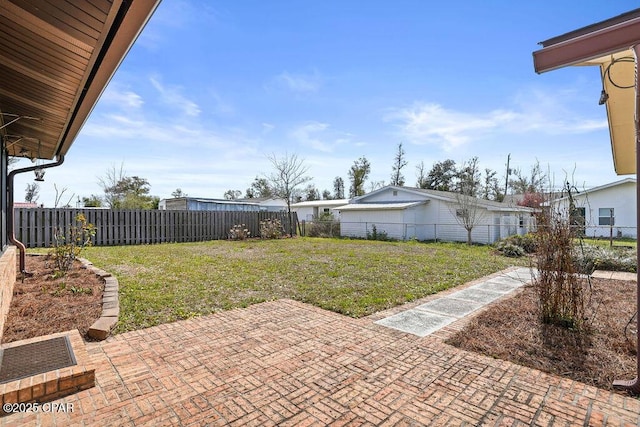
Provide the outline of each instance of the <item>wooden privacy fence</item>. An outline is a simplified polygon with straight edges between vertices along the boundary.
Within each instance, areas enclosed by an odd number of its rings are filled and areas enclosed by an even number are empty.
[[[75,217],[82,212],[88,222],[96,226],[96,234],[91,243],[97,246],[147,244],[170,242],[188,242],[227,239],[231,228],[235,225],[244,224],[250,232],[251,237],[259,237],[259,222],[269,219],[279,219],[285,230],[289,231],[287,212],[236,212],[228,211],[138,210],[83,209],[24,208],[15,208],[15,237],[29,248],[52,246],[54,231],[58,227],[66,231],[71,225],[75,224]],[[295,224],[297,220],[295,213],[291,213]]]

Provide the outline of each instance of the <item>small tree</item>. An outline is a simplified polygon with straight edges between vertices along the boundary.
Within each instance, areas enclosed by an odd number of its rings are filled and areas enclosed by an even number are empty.
[[[509,186],[513,192],[517,194],[532,193],[542,193],[549,180],[549,175],[543,171],[537,159],[536,162],[531,167],[529,176],[525,175],[519,168],[513,171],[514,178],[509,181]]]
[[[339,176],[334,179],[333,183],[334,191],[334,199],[344,199],[345,195],[345,191],[344,180],[340,177]]]
[[[455,161],[448,159],[441,162],[436,162],[432,167],[432,168],[427,175],[425,181],[425,186],[420,188],[444,191],[454,191],[457,175],[458,177],[458,172]]]
[[[274,192],[270,185],[268,178],[262,178],[256,177],[250,187],[246,189],[245,198],[261,198],[272,197],[274,194]]]
[[[242,192],[239,190],[234,190],[230,189],[225,192],[223,197],[227,200],[234,200],[238,199],[242,196]]]
[[[38,184],[36,183],[28,183],[25,192],[25,201],[31,203],[36,203],[39,197],[39,192],[40,188]]]
[[[582,328],[585,316],[585,290],[578,278],[576,264],[574,260],[576,235],[576,229],[571,226],[570,217],[562,212],[550,209],[541,209],[537,215],[537,230],[536,235],[537,255],[536,260],[538,273],[533,282],[539,298],[542,322],[548,324],[552,324],[578,330]],[[567,183],[565,189],[569,199],[569,207],[574,205],[572,193],[573,187]]]
[[[171,196],[175,198],[179,198],[186,197],[189,195],[185,193],[184,193],[181,188],[177,188],[176,190],[171,193]]]
[[[292,200],[300,186],[313,179],[306,175],[308,168],[304,163],[304,159],[300,159],[294,154],[289,155],[287,152],[283,157],[277,157],[274,153],[267,157],[273,167],[274,171],[268,178],[270,186],[273,190],[275,196],[279,197],[286,200],[289,223],[289,233],[292,237],[294,233],[294,227],[291,206]]]
[[[427,176],[425,170],[425,166],[423,161],[421,161],[416,167],[416,176],[417,178],[416,187],[422,189],[427,189],[429,184],[427,178]]]
[[[364,186],[367,179],[371,170],[370,162],[363,156],[354,162],[349,171],[349,178],[351,182],[349,193],[350,197],[354,197],[361,196],[365,194]]]
[[[467,232],[467,244],[472,246],[472,230],[485,218],[484,210],[480,205],[480,200],[475,197],[466,194],[456,193],[456,204],[449,207],[455,217],[457,222],[464,227]]]
[[[99,196],[93,194],[88,197],[83,197],[81,202],[84,207],[101,207],[102,205],[102,198]]]
[[[405,152],[402,146],[403,144],[399,142],[397,149],[392,168],[391,180],[390,184],[396,186],[404,186],[405,181],[404,175],[402,174],[402,170],[408,163],[405,157]]]
[[[58,275],[63,276],[70,270],[75,260],[80,254],[84,248],[91,245],[91,238],[96,235],[96,230],[95,226],[87,221],[83,214],[78,214],[75,218],[75,224],[70,225],[67,234],[60,228],[55,228],[53,235],[53,247],[49,253],[53,260]]]

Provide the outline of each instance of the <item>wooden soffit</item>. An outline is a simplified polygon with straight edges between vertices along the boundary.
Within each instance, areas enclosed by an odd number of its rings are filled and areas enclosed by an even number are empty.
[[[568,66],[599,66],[604,95],[602,99],[606,108],[615,173],[620,175],[636,173],[635,155],[636,150],[635,93],[635,61],[632,47],[640,42],[640,8],[618,16],[565,34],[539,43],[544,47],[533,53],[535,71],[540,73]]]
[[[9,155],[35,158],[52,159],[59,154],[66,154],[104,89],[158,4],[161,0],[85,0],[81,1],[59,0],[0,0],[0,121],[2,142]]]

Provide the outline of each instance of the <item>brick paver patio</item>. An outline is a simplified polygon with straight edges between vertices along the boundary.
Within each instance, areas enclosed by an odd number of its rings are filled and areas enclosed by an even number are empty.
[[[59,400],[73,405],[73,413],[14,414],[1,419],[5,425],[96,425],[104,426],[219,425],[245,426],[406,425],[568,426],[583,425],[637,426],[640,421],[640,401],[531,369],[456,349],[443,343],[446,332],[421,338],[374,324],[371,318],[353,319],[292,300],[281,300],[114,336],[103,343],[88,343],[88,352],[96,364],[96,387]]]

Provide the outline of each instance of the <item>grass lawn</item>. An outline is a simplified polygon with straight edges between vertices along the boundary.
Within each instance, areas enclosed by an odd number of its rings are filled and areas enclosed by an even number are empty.
[[[587,244],[595,245],[599,246],[608,247],[610,246],[610,240],[607,238],[582,238],[583,242]],[[630,247],[637,248],[637,239],[621,238],[623,239],[613,239],[613,246],[617,246]]]
[[[115,275],[120,282],[120,321],[115,329],[118,333],[280,298],[291,298],[350,316],[359,317],[429,295],[514,265],[525,265],[528,260],[508,258],[493,254],[490,247],[448,243],[389,242],[311,238],[275,240],[230,241],[88,248],[82,255],[99,267]]]

